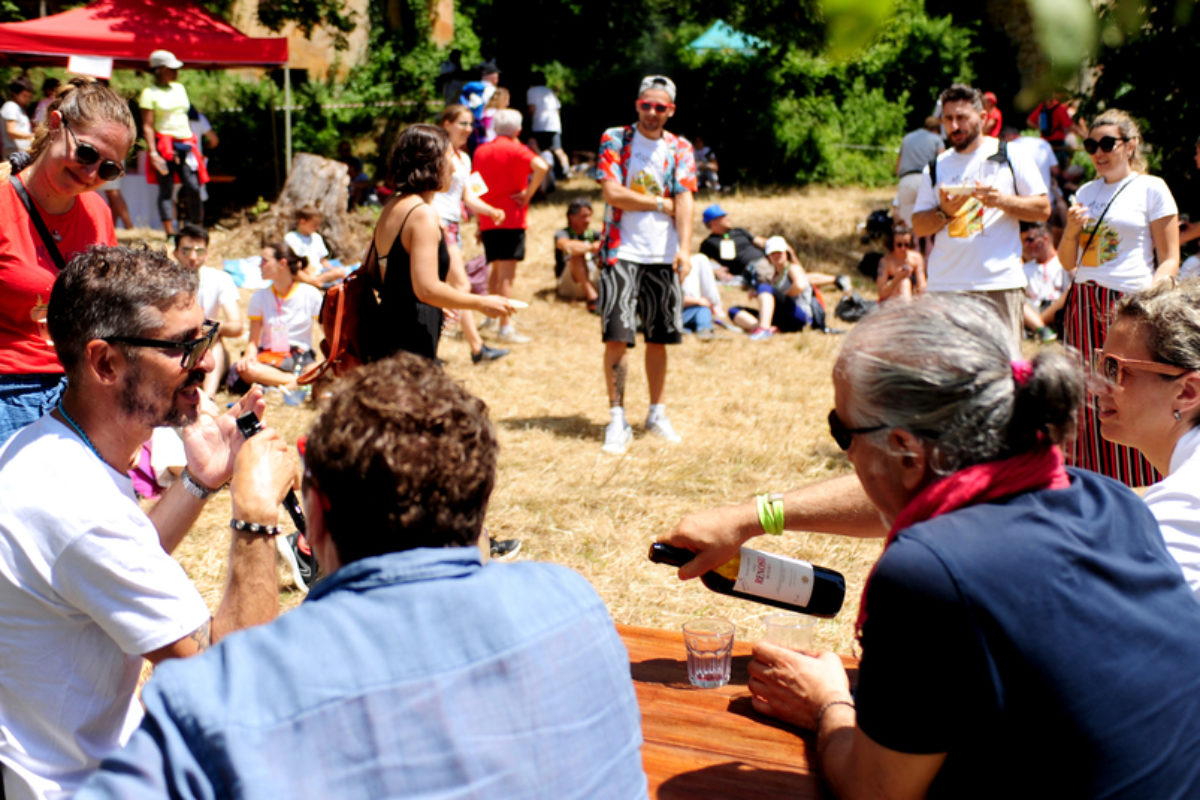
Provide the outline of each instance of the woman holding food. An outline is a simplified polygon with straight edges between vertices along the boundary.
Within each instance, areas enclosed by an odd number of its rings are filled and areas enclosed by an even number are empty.
[[[1150,286],[1154,281],[1175,276],[1179,268],[1178,210],[1174,198],[1163,180],[1145,173],[1146,165],[1141,152],[1141,133],[1136,123],[1124,111],[1108,110],[1095,119],[1083,144],[1097,170],[1098,178],[1079,188],[1057,252],[1064,267],[1076,269],[1074,284],[1067,301],[1064,322],[1064,341],[1089,360],[1105,339],[1108,314],[1121,296]],[[1132,448],[1104,441],[1100,433],[1100,422],[1094,401],[1084,405],[1078,436],[1067,452],[1070,463],[1113,477],[1132,486],[1148,486],[1160,478],[1149,461]]]

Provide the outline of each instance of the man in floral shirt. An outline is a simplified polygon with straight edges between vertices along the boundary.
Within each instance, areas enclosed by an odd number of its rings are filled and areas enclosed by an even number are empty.
[[[598,168],[606,207],[604,241],[601,250],[600,294],[605,378],[609,397],[611,418],[605,434],[604,453],[623,454],[632,438],[632,429],[625,418],[624,399],[627,349],[634,347],[638,315],[644,327],[645,363],[650,400],[645,430],[671,443],[680,441],[665,413],[663,402],[667,368],[666,344],[677,344],[682,338],[682,295],[679,282],[690,268],[693,198],[697,183],[692,144],[666,131],[664,126],[675,110],[676,85],[666,76],[654,75],[642,79],[636,104],[638,119],[636,125],[608,129],[601,138]]]

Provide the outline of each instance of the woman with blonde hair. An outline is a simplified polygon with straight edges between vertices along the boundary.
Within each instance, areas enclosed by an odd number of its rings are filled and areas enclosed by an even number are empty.
[[[65,384],[62,367],[45,330],[46,311],[55,277],[71,257],[95,244],[116,245],[112,214],[102,198],[92,190],[124,173],[124,161],[135,139],[134,121],[126,103],[108,88],[78,77],[60,89],[48,109],[45,121],[36,128],[29,152],[33,159],[10,180],[0,183],[0,253],[0,442],[53,408]]]
[[[1079,189],[1058,249],[1061,264],[1075,271],[1075,282],[1067,301],[1064,322],[1064,341],[1089,360],[1105,339],[1109,312],[1123,295],[1146,288],[1157,280],[1173,277],[1179,270],[1178,209],[1163,179],[1145,174],[1146,164],[1141,152],[1142,136],[1137,123],[1123,111],[1109,110],[1096,117],[1083,144],[1099,176]],[[1085,403],[1077,437],[1067,454],[1072,464],[1097,471],[1133,486],[1148,486],[1160,478],[1149,461],[1134,449],[1104,441],[1100,434],[1100,421],[1094,401]]]
[[[484,137],[480,144],[493,141],[497,135],[494,124],[496,112],[510,107],[510,93],[505,87],[497,87],[483,110],[481,119],[484,130]]]

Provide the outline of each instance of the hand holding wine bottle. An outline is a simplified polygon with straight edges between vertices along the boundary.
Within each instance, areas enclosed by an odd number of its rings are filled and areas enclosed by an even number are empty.
[[[707,588],[719,593],[814,616],[831,617],[837,614],[843,603],[845,592],[845,578],[838,572],[796,559],[743,547],[732,559],[699,576]],[[697,555],[688,550],[654,542],[650,547],[649,559],[654,562],[682,566]]]

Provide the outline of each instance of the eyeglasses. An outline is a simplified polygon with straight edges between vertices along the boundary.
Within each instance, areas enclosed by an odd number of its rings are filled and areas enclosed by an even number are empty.
[[[858,428],[847,428],[838,415],[836,409],[832,409],[829,414],[828,419],[831,435],[842,451],[848,450],[855,435],[872,433],[885,429],[888,425],[880,425]]]
[[[1105,136],[1097,140],[1090,138],[1085,139],[1082,144],[1085,150],[1088,154],[1094,154],[1099,150],[1108,153],[1113,151],[1118,141],[1125,142],[1131,140],[1127,137],[1121,137]]]
[[[1125,373],[1132,371],[1142,371],[1164,375],[1174,379],[1182,376],[1192,371],[1185,368],[1160,362],[1126,358],[1106,353],[1102,350],[1095,350],[1092,359],[1092,374],[1110,387],[1122,386]]]
[[[86,142],[81,142],[73,132],[65,116],[62,119],[63,126],[73,141],[75,159],[78,164],[86,167],[100,162],[97,173],[100,178],[106,181],[112,181],[123,175],[125,170],[123,165],[115,161],[105,159],[101,161],[101,155],[97,148]]]
[[[673,108],[674,104],[668,104],[656,103],[649,101],[638,101],[638,107],[643,111],[649,112],[652,111],[659,113],[664,113]]]
[[[102,337],[103,341],[110,343],[120,343],[138,347],[145,347],[171,351],[179,351],[181,355],[180,365],[183,370],[189,371],[195,368],[214,343],[219,329],[219,322],[205,319],[201,335],[195,339],[183,341],[173,341],[121,336]]]

